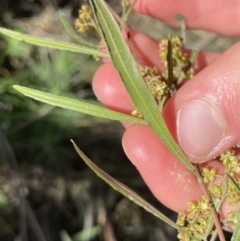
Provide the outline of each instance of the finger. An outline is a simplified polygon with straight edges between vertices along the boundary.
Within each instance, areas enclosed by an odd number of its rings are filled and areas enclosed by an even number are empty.
[[[95,74],[93,80],[93,89],[95,93],[99,100],[109,108],[118,111],[128,114],[130,114],[135,108],[132,101],[130,96],[127,92],[121,79],[118,73],[111,62],[108,63],[100,67]],[[157,66],[160,68],[161,64],[159,59],[156,41],[152,39],[141,33],[134,33],[133,37],[132,42],[136,47],[136,49],[143,49],[138,56],[140,56],[141,60],[151,66]],[[208,64],[212,62],[219,57],[219,54],[214,53],[200,52],[194,66],[197,72],[204,68]],[[143,47],[146,45],[147,47]]]
[[[171,209],[176,211],[185,210],[187,209],[189,200],[197,200],[201,197],[202,193],[194,175],[183,166],[166,148],[150,128],[146,126],[134,125],[127,129],[123,138],[123,146],[130,160],[134,164],[149,187],[158,200]],[[95,75],[95,88],[101,101],[112,109],[121,111],[125,113],[130,113],[133,109],[132,101],[130,97],[127,93],[117,72],[112,64],[108,63],[101,67]],[[221,209],[226,217],[229,207]],[[221,166],[218,170],[222,170]]]
[[[133,30],[129,30],[128,35],[126,33],[123,29],[122,33],[125,40],[128,44],[130,48],[132,53],[138,62],[138,63],[142,64],[141,63],[151,67],[155,66],[159,69],[163,68],[162,67],[162,64],[161,64],[158,51],[159,47],[158,46],[160,43],[144,34],[137,32]],[[108,63],[112,60],[108,59],[102,59],[104,63]],[[103,48],[103,52],[106,52],[106,48]]]
[[[97,70],[93,78],[93,89],[95,93],[98,98],[103,104],[109,108],[123,113],[130,114],[135,108],[133,102],[124,85],[117,71],[111,62],[103,65]],[[202,53],[200,56],[201,61],[198,61],[198,70],[206,66],[204,65],[216,58],[214,54],[206,55],[206,53]]]
[[[137,56],[137,61],[141,64],[147,65],[147,66],[151,67],[155,66],[160,70],[162,71],[164,67],[163,66],[161,59],[160,61],[159,50],[159,41],[157,41],[144,34],[138,32],[132,31],[130,31],[130,41],[128,41],[130,45],[133,55]],[[204,68],[209,64],[211,63],[220,56],[220,54],[212,52],[199,52],[196,60],[194,64],[194,68],[196,72],[198,72]],[[185,52],[189,55],[191,54],[191,50],[186,50]]]
[[[146,126],[134,125],[126,130],[123,139],[123,146],[129,158],[136,167],[151,190],[158,200],[168,207],[176,211],[185,210],[187,209],[189,201],[197,200],[201,197],[202,193],[194,175],[189,171],[170,153],[150,128]],[[112,64],[108,64],[102,66],[95,77],[98,83],[95,88],[102,91],[100,99],[107,105],[113,109],[117,109],[126,113],[130,113],[133,107],[131,98],[127,93],[123,84]],[[224,205],[221,210],[223,220],[226,217],[231,207]],[[223,173],[223,168],[220,162],[214,161],[216,165],[212,166],[217,170],[217,173]]]
[[[239,54],[240,48],[240,42],[232,47],[211,64],[200,72],[190,81],[185,84],[169,101],[165,106],[163,114],[169,127],[188,157],[194,162],[200,162],[212,159],[236,144],[240,139],[240,128],[239,121],[240,117],[239,104],[240,87],[239,82],[240,70],[239,66],[240,58]]]
[[[133,103],[122,82],[117,72],[111,63],[106,64],[108,65],[103,65],[96,73],[93,80],[93,87],[96,94],[101,101],[107,106],[112,109],[125,113],[130,114],[134,107]],[[216,58],[216,54],[211,56],[211,54],[201,53],[198,62],[203,67],[215,58]],[[151,45],[152,41],[150,38],[149,45]],[[172,130],[175,130],[174,125]],[[185,95],[188,96],[190,92]],[[141,33],[140,36],[144,36]],[[172,121],[168,123],[172,123]],[[146,44],[146,39],[145,42]]]
[[[109,63],[101,67],[95,76],[94,81],[94,88],[98,95],[101,101],[113,109],[117,109],[126,113],[130,113],[133,108],[132,101],[130,97],[127,93],[118,74],[114,68],[112,64]],[[124,145],[126,151],[140,172],[144,179],[151,188],[156,197],[166,205],[174,210],[178,211],[182,209],[187,206],[187,200],[192,200],[197,199],[200,194],[198,187],[194,185],[195,180],[191,175],[189,180],[193,180],[194,192],[190,194],[184,192],[181,205],[178,205],[178,203],[168,200],[169,196],[164,199],[162,191],[159,193],[157,189],[157,185],[154,186],[154,183],[158,183],[163,180],[157,180],[151,179],[151,175],[148,174],[153,172],[151,171],[156,170],[155,175],[159,174],[159,178],[167,172],[167,170],[171,170],[172,166],[170,164],[169,169],[161,167],[161,162],[159,166],[160,169],[155,166],[151,170],[152,162],[148,162],[149,166],[144,166],[140,161],[145,159],[143,159],[134,157],[131,153],[132,148],[128,148],[127,141]],[[149,135],[143,130],[139,129],[136,133],[142,133],[143,139],[143,145],[137,141],[137,135],[132,132],[128,135],[127,133],[124,135],[132,137],[135,141],[136,146],[144,146],[144,140],[148,142],[151,146],[158,142],[151,136],[147,139],[145,138]],[[167,163],[172,163],[172,159],[175,163],[177,161],[166,152],[166,148],[161,145],[153,149],[157,149],[160,153],[156,155],[159,158],[162,152],[165,156],[169,156]],[[175,124],[174,118],[167,118],[167,111],[165,111],[165,117],[167,121],[169,126],[171,126],[171,122]],[[174,182],[172,184],[168,183],[165,185],[171,188],[171,185],[176,186]],[[223,213],[226,214],[228,209],[229,208],[223,208]],[[148,160],[155,159],[150,154]],[[179,193],[175,190],[176,198]],[[143,148],[143,153],[147,152]],[[154,150],[149,152],[154,154]],[[179,191],[183,188],[179,186]],[[150,142],[151,138],[152,138],[153,142]],[[131,131],[131,127],[130,129],[127,131]],[[149,150],[148,146],[146,150]],[[133,150],[135,149],[133,145]],[[160,171],[163,170],[163,173]]]
[[[131,125],[125,132],[123,138],[123,146],[125,151],[129,158],[139,171],[144,180],[158,200],[166,206],[176,211],[182,210],[186,210],[189,200],[196,200],[200,198],[202,194],[195,176],[180,163],[168,150],[151,129],[150,127],[141,125]]]
[[[183,15],[186,20],[186,24],[188,28],[193,29],[203,29],[216,32],[220,34],[229,35],[240,35],[240,29],[236,23],[240,22],[240,2],[235,0],[219,0],[217,4],[213,1],[203,0],[204,1],[192,0],[183,1],[173,0],[138,0],[135,6],[135,10],[139,12],[161,20],[174,27],[179,27],[179,23],[175,16],[178,14]],[[134,0],[129,1],[133,2]]]
[[[117,72],[111,63],[108,62],[106,66],[104,65],[98,69],[93,79],[93,87],[95,92],[97,96],[104,104],[110,108],[126,113],[130,113],[134,108],[131,99],[124,86]],[[137,54],[141,62],[149,66],[155,66],[161,69],[162,65],[159,57],[158,42],[147,36],[141,33],[131,32],[131,40],[134,47],[134,51],[137,51]],[[214,53],[200,52],[194,66],[197,72],[205,67],[219,57],[219,54]]]
[[[124,32],[123,34],[125,39],[129,45],[132,53],[136,59],[136,61],[140,64],[146,65],[150,67],[154,67],[155,65],[161,72],[164,68],[162,62],[159,56],[159,41],[157,41],[142,33],[134,31],[135,30],[131,30],[129,31],[130,35],[130,38],[126,38],[127,34]],[[198,72],[213,61],[220,56],[220,54],[212,52],[199,52],[196,60],[194,63],[194,68],[196,72]],[[111,58],[104,58],[101,60],[105,63],[107,63],[111,62]],[[103,46],[102,50],[103,52],[107,52],[107,48]],[[186,50],[186,52],[189,56],[191,54],[191,50]]]
[[[177,160],[169,151],[152,130],[150,127],[141,125],[133,125],[125,131],[123,138],[123,146],[125,151],[129,158],[136,167],[152,192],[159,201],[169,208],[177,212],[188,209],[188,204],[190,201],[194,202],[201,199],[203,193],[195,176],[192,172],[186,169],[184,165]],[[204,165],[210,169],[214,168],[216,171],[216,175],[222,175],[223,177],[224,169],[222,163],[215,160],[213,160]],[[230,206],[226,203],[224,203],[221,208],[221,219],[225,220],[229,212],[235,210],[237,206]]]
[[[151,38],[144,34],[138,32],[132,31],[130,31],[130,38],[129,43],[132,53],[136,58],[137,56],[136,60],[139,64],[148,65],[146,66],[152,67],[156,66],[159,70],[163,70],[163,66],[160,60],[159,53],[159,42]]]
[[[99,68],[95,74],[93,78],[93,89],[95,93],[98,98],[103,104],[109,108],[123,113],[130,114],[131,114],[131,112],[134,108],[133,102],[124,85],[118,73],[114,67],[112,63],[106,63]]]

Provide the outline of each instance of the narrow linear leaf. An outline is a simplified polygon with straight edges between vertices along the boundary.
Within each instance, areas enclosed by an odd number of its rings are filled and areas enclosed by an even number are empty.
[[[90,160],[79,148],[73,140],[70,141],[73,143],[74,147],[79,155],[92,170],[102,179],[114,189],[135,203],[143,208],[148,212],[152,214],[176,229],[180,229],[180,227],[167,217],[150,204],[140,196],[132,190],[123,184],[112,177],[101,169]]]
[[[98,117],[121,121],[126,122],[144,124],[147,122],[143,120],[138,118],[114,111],[98,105],[90,103],[84,100],[77,100],[61,96],[59,96],[44,92],[25,87],[16,85],[14,85],[13,88],[25,95],[39,101],[59,107],[87,114]]]
[[[225,173],[228,177],[229,179],[235,187],[236,188],[238,192],[240,192],[240,188],[238,184],[235,180],[229,173],[225,172]]]
[[[185,156],[180,148],[176,143],[170,133],[160,113],[157,105],[150,92],[147,88],[143,80],[139,71],[136,63],[128,47],[123,38],[120,30],[118,26],[113,17],[105,5],[104,0],[90,0],[91,5],[92,5],[97,19],[102,31],[110,53],[113,62],[121,77],[137,108],[162,141],[163,141],[170,151],[189,169],[193,171],[196,169],[188,160]]]
[[[98,236],[99,236],[102,231],[102,229],[100,225],[95,225],[97,226],[93,226],[88,229],[85,229],[73,235],[72,238],[73,241],[81,241],[92,240]]]
[[[97,56],[102,57],[109,57],[109,55],[98,50],[88,47],[82,46],[75,44],[51,39],[24,34],[14,31],[10,30],[0,27],[0,33],[4,35],[20,41],[23,41],[37,46],[54,48],[55,49],[68,51]]]
[[[231,238],[231,241],[239,241],[240,239],[240,213],[237,213],[236,216],[237,223],[234,230],[233,234]]]
[[[178,14],[177,13],[176,17],[180,24],[180,28],[181,34],[180,33],[182,40],[183,38],[183,42],[186,43],[186,23],[185,19],[182,15]]]
[[[130,5],[125,13],[125,14],[122,15],[123,22],[127,22],[128,17],[132,11],[138,0],[134,0]]]
[[[69,235],[66,231],[67,230],[64,230],[60,231],[60,235],[59,233],[61,241],[72,241],[71,237]]]
[[[199,50],[200,49],[194,48],[191,53],[190,60],[190,61],[192,64],[196,61],[199,51]]]
[[[65,29],[70,36],[81,44],[85,45],[90,47],[97,48],[97,46],[93,44],[88,41],[87,41],[79,36],[75,30],[71,25],[68,20],[65,14],[63,13],[65,12],[59,11],[59,15],[61,22],[63,25]]]
[[[209,236],[212,231],[213,226],[214,224],[214,220],[212,215],[209,215],[207,222],[206,230],[205,235],[206,239]],[[213,202],[216,212],[218,213],[221,206],[223,202],[223,200],[215,199],[217,200],[213,200]]]

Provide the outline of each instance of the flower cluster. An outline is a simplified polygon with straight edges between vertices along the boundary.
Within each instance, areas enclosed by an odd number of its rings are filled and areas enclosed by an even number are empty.
[[[240,210],[239,211],[240,195],[240,175],[239,177],[240,171],[240,163],[236,155],[234,150],[229,150],[224,153],[221,154],[220,159],[222,162],[225,168],[225,172],[227,175],[226,188],[226,192],[225,197],[226,195],[226,201],[227,201],[229,205],[234,205],[236,206],[236,210],[228,214],[227,220],[224,220],[224,224],[225,226],[229,226],[233,228],[237,224]]]
[[[232,176],[240,174],[240,164],[238,159],[233,150],[229,150],[224,153],[221,154],[220,159],[222,161],[225,168],[225,170],[228,174]]]
[[[172,45],[171,50],[172,51],[171,55],[173,70],[173,84],[178,85],[184,80],[191,79],[194,75],[194,70],[191,63],[190,59],[186,53],[183,48],[185,46],[181,37],[177,36],[178,37],[174,37],[169,40],[164,38],[161,42],[160,40],[159,49],[159,54],[165,68],[165,70],[162,74],[163,77],[167,80],[169,76],[168,69],[168,62],[167,58],[168,54],[168,44],[170,40]]]
[[[203,167],[202,169],[202,173],[203,179],[205,183],[213,182],[215,179],[216,170],[212,168],[212,169],[207,168],[209,167]]]
[[[142,76],[147,86],[151,92],[158,106],[160,111],[162,111],[164,105],[171,95],[178,89],[180,85],[183,80],[187,80],[193,77],[194,73],[190,59],[186,53],[183,50],[184,45],[182,39],[179,37],[175,37],[170,40],[166,39],[162,40],[159,45],[160,47],[160,59],[162,60],[165,70],[159,75],[156,67],[152,68],[145,66],[140,66],[139,69]],[[173,68],[172,71],[172,76],[173,78],[170,83],[169,79],[168,68],[168,61],[169,63],[168,54],[168,44],[171,40],[171,59]],[[142,116],[136,108],[132,113],[132,115],[142,118]]]
[[[225,199],[228,203],[229,205],[233,205],[237,204],[240,200],[240,176],[239,178],[240,170],[240,163],[238,159],[233,150],[228,150],[220,155],[219,160],[222,161],[225,170],[225,175],[221,176],[221,181],[220,179],[219,184],[211,183],[209,184],[208,189],[210,193],[213,198]]]
[[[166,83],[162,78],[161,75],[159,75],[156,67],[151,68],[146,66],[143,66],[139,65],[139,70],[143,79],[155,100],[161,112],[163,106],[162,104],[164,103],[164,99],[166,99],[169,93],[169,91],[168,87]],[[142,118],[142,116],[137,109],[136,109],[132,111],[132,115],[137,117]]]
[[[79,9],[79,14],[77,19],[75,21],[75,27],[77,31],[81,33],[86,33],[93,25],[92,10],[89,5],[84,4],[83,6],[82,4],[80,11]]]
[[[179,212],[178,216],[177,221],[176,223],[183,228],[179,231],[178,236],[177,236],[179,240],[184,241],[202,240],[206,235],[208,231],[208,220],[210,219],[211,215],[208,199],[204,196],[202,196],[202,198],[195,203],[193,202],[189,202],[188,211],[186,212]]]
[[[222,202],[225,201],[230,205],[235,205],[236,209],[227,215],[227,219],[222,221],[224,226],[234,228],[238,222],[239,213],[240,193],[240,163],[236,155],[234,150],[228,150],[220,155],[219,159],[223,164],[224,170],[224,174],[216,174],[216,170],[214,168],[204,167],[201,169],[202,173],[203,181],[207,184],[208,190],[212,200],[215,204],[219,203],[218,207],[220,207]],[[180,227],[184,228],[179,232],[178,237],[181,241],[190,241],[192,236],[197,238],[197,240],[202,240],[213,230],[206,230],[206,225],[211,215],[208,202],[206,197],[202,197],[196,204],[190,201],[188,209],[186,212],[181,211],[178,215],[177,223]],[[219,209],[216,207],[217,211]]]

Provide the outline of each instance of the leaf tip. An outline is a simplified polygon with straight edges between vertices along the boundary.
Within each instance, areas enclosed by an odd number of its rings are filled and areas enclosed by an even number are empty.
[[[19,89],[22,87],[18,85],[14,85],[12,86],[15,90],[20,91]]]
[[[76,150],[77,152],[78,150],[78,149],[77,145],[72,138],[71,140],[70,138],[70,142],[71,141],[73,145]]]
[[[65,16],[66,17],[63,11],[61,10],[59,10],[58,13],[59,16],[61,21],[64,21]]]

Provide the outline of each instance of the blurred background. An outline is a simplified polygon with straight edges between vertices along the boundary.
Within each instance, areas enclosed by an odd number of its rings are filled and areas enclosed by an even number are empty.
[[[112,241],[119,240],[125,241],[156,240],[177,240],[176,231],[137,206],[113,190],[96,176],[83,162],[76,153],[69,139],[74,139],[81,149],[101,168],[120,181],[129,186],[172,219],[176,220],[176,214],[161,205],[148,190],[137,171],[126,158],[121,146],[122,127],[119,123],[88,116],[43,104],[25,97],[14,90],[11,85],[18,84],[70,97],[91,100],[96,100],[91,87],[92,76],[101,63],[95,61],[94,57],[46,48],[38,48],[0,35],[0,240],[9,241],[77,241],[100,240]],[[74,0],[0,0],[0,25],[12,29],[39,36],[66,41],[73,42],[64,29],[59,19],[58,11],[62,10],[68,17],[70,22],[74,23],[79,7],[86,1]],[[206,50],[223,51],[239,39],[221,37],[214,34],[200,31],[187,32],[187,46]],[[153,19],[132,13],[129,19],[129,24],[132,28],[145,32],[157,40],[167,36],[169,32],[178,35],[176,31]],[[120,1],[114,0],[108,0],[109,4],[119,13],[121,9]],[[95,36],[84,36],[91,39]]]

